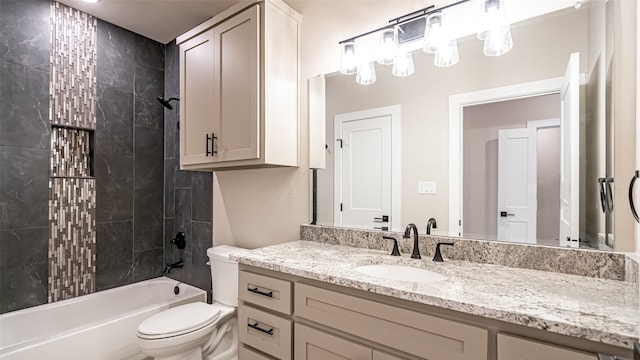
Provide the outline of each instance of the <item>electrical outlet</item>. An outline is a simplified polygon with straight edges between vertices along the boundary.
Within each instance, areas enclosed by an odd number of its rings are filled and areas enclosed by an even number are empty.
[[[418,193],[421,194],[435,194],[436,192],[436,183],[435,181],[431,181],[425,182],[422,181],[418,182]]]

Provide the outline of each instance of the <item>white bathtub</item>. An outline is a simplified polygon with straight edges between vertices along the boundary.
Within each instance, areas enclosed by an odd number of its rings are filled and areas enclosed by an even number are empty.
[[[182,304],[206,300],[206,292],[196,288],[165,277],[161,277],[83,296],[0,315],[0,359],[12,360],[23,359],[63,359],[67,360],[106,359],[145,359],[144,355],[139,352],[136,340],[137,327],[145,319],[162,310]],[[177,284],[180,290],[178,295],[174,294],[174,288]]]

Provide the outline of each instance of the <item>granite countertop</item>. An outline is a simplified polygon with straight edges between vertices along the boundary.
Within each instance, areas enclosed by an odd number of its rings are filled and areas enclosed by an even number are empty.
[[[240,256],[231,256],[243,264],[379,294],[539,329],[630,349],[640,337],[640,303],[637,290],[630,282],[594,278],[541,271],[459,261],[433,262],[429,259],[415,260],[404,254],[400,257],[392,257],[386,251],[372,250],[306,241],[296,241],[257,249]],[[369,264],[394,264],[418,267],[445,275],[447,280],[429,283],[422,283],[386,280],[352,271],[355,267]]]

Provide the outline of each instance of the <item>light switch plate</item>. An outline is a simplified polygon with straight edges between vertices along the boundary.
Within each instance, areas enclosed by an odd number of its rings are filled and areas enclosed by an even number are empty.
[[[425,181],[421,181],[419,182],[418,183],[418,193],[421,194],[435,194],[436,192],[436,183],[435,181],[431,181],[423,182]]]

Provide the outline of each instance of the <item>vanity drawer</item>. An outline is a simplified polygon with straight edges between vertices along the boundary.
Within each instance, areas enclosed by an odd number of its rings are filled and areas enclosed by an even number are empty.
[[[296,315],[339,330],[421,357],[431,359],[472,360],[487,359],[488,343],[488,330],[392,306],[299,283],[295,284],[295,307]]]
[[[240,305],[238,312],[238,320],[239,340],[243,343],[272,356],[282,360],[287,360],[291,359],[292,335],[292,321],[246,305]]]
[[[597,360],[598,358],[596,354],[584,352],[547,343],[526,339],[505,334],[499,333],[497,336],[497,348],[498,360],[544,360],[551,359],[574,360]]]
[[[240,271],[239,276],[239,299],[254,304],[289,315],[292,313],[291,298],[291,293],[292,285],[290,281],[283,280],[269,277],[245,271]]]
[[[273,360],[273,358],[266,355],[264,355],[254,350],[253,349],[243,345],[239,345],[239,355],[238,359],[247,360]]]

